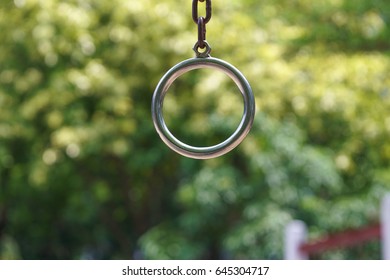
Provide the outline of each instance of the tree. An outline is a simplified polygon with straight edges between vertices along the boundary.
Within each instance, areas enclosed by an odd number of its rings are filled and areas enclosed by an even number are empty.
[[[189,3],[170,0],[157,3],[150,0],[140,2],[118,1],[58,1],[17,0],[0,4],[0,195],[0,257],[33,259],[124,258],[281,258],[283,226],[292,218],[304,219],[314,236],[366,224],[377,219],[379,198],[389,189],[389,147],[387,143],[389,99],[389,58],[387,53],[389,29],[389,4],[384,1],[355,1],[353,5],[339,1],[235,1],[227,3],[220,0],[213,1],[214,14],[207,26],[207,37],[213,49],[212,55],[230,62],[246,75],[255,93],[258,111],[252,131],[239,147],[223,157],[205,161],[187,159],[173,153],[160,140],[154,130],[150,114],[150,101],[155,86],[165,71],[178,62],[192,56],[191,49],[196,40],[197,27],[192,21]],[[225,139],[237,126],[243,108],[234,83],[217,71],[191,71],[177,80],[168,93],[164,109],[169,128],[181,139],[195,145],[209,145]],[[379,258],[378,248],[374,243],[366,252],[357,250],[328,254],[326,258]]]

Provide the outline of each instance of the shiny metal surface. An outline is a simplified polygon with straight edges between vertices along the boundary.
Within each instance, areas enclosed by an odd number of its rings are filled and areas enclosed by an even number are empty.
[[[252,126],[255,113],[255,103],[252,90],[247,80],[240,71],[230,64],[220,59],[209,57],[196,57],[180,62],[169,70],[161,79],[155,90],[152,101],[152,116],[155,128],[163,141],[174,151],[184,156],[197,159],[207,159],[217,157],[227,153],[239,145],[248,133]],[[195,147],[182,142],[175,137],[169,130],[163,118],[163,106],[164,98],[170,86],[178,77],[187,72],[198,68],[212,68],[223,72],[229,76],[235,83],[239,89],[242,95],[244,104],[244,110],[240,124],[232,135],[224,141],[214,146],[202,147]]]

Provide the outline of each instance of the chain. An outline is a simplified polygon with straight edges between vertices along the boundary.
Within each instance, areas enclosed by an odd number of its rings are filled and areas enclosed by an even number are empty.
[[[202,49],[206,47],[206,42],[205,44],[206,38],[206,24],[210,21],[212,14],[212,7],[211,0],[193,0],[192,5],[192,16],[193,20],[198,26],[198,47]],[[206,2],[206,13],[205,17],[201,16],[198,15],[198,3],[201,2]]]
[[[193,0],[192,7],[192,16],[193,20],[197,25],[198,23],[198,18],[199,20],[198,11],[198,2],[204,2],[206,1],[206,16],[204,20],[205,22],[205,24],[207,24],[211,18],[212,12],[212,7],[211,0],[197,0]]]

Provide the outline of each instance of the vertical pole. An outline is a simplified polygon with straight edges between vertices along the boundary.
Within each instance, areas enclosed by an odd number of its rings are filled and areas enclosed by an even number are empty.
[[[381,207],[381,228],[382,248],[382,256],[384,260],[390,260],[390,193],[384,196]]]
[[[286,226],[285,233],[285,242],[284,247],[285,245],[284,258],[286,260],[304,260],[308,259],[308,254],[304,252],[301,252],[300,247],[306,242],[307,236],[307,228],[304,222],[297,220],[293,220]]]

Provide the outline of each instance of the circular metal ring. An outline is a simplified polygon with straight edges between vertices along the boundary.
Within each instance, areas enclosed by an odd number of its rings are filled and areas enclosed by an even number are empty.
[[[210,57],[202,58],[197,57],[186,60],[179,63],[170,69],[162,78],[158,84],[153,95],[151,111],[154,125],[160,137],[171,149],[184,156],[197,159],[207,159],[220,156],[230,151],[240,144],[251,128],[253,123],[255,112],[255,103],[252,90],[248,82],[241,72],[229,63],[219,59]],[[192,70],[201,68],[210,68],[220,70],[229,76],[235,83],[238,87],[243,97],[244,105],[244,110],[240,124],[232,135],[224,141],[214,146],[202,147],[197,147],[191,146],[180,141],[171,133],[167,127],[163,117],[163,104],[164,98],[171,84],[181,75]]]

